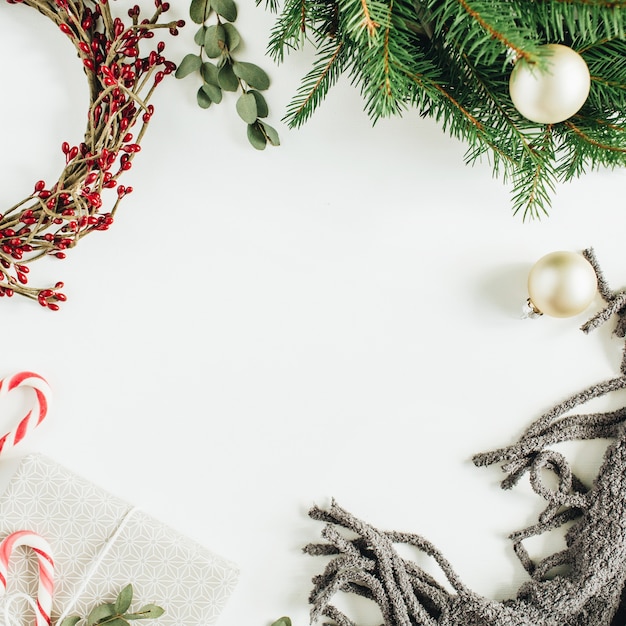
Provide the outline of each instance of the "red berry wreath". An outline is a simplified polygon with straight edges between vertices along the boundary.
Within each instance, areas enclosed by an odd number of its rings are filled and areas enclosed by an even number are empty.
[[[107,230],[113,221],[116,210],[122,198],[132,192],[132,187],[119,184],[119,177],[131,168],[134,155],[140,150],[140,142],[155,109],[148,103],[156,86],[177,67],[162,56],[165,46],[163,40],[152,46],[156,28],[166,28],[174,36],[183,22],[158,22],[169,9],[169,3],[155,0],[156,10],[151,18],[140,18],[140,8],[136,5],[128,10],[130,21],[127,25],[118,17],[113,17],[107,0],[6,0],[10,4],[23,4],[34,8],[53,21],[74,45],[88,78],[90,98],[84,141],[75,147],[64,141],[62,148],[65,159],[65,166],[56,182],[50,186],[41,180],[35,183],[32,193],[0,215],[0,296],[22,295],[37,300],[43,306],[56,311],[66,298],[60,290],[64,285],[59,282],[52,288],[29,287],[29,264],[43,257],[65,258],[66,252],[88,233]],[[105,189],[117,190],[111,209],[104,207],[103,193]]]

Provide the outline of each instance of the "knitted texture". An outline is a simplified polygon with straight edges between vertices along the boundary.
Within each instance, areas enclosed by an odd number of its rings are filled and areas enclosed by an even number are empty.
[[[626,348],[619,376],[585,389],[555,406],[535,421],[515,443],[499,450],[475,455],[473,461],[478,467],[499,463],[506,475],[501,486],[509,490],[528,472],[531,487],[548,502],[536,523],[511,535],[515,552],[529,575],[529,580],[520,587],[515,598],[503,601],[490,600],[473,592],[462,583],[447,560],[429,541],[417,534],[381,531],[356,518],[333,501],[327,511],[315,506],[309,513],[312,518],[326,523],[322,533],[325,543],[307,545],[304,550],[309,555],[332,555],[323,573],[313,579],[314,586],[310,596],[312,622],[328,617],[340,626],[356,626],[332,601],[337,591],[353,593],[372,599],[378,606],[385,626],[625,626],[626,617],[626,406],[609,412],[579,413],[577,408],[596,398],[626,388]],[[595,482],[589,489],[574,474],[564,456],[550,447],[560,442],[595,438],[611,439]],[[586,333],[617,315],[615,335],[626,337],[626,292],[611,292],[590,248],[583,253],[597,272],[599,292],[608,306],[581,328]],[[522,545],[524,540],[562,526],[571,523],[566,533],[566,548],[535,563]],[[435,559],[449,583],[451,592],[411,560],[402,558],[395,548],[396,544],[408,544]],[[545,481],[548,472],[554,480]]]

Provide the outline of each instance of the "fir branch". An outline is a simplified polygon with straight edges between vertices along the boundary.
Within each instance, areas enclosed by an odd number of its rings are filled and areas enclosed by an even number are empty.
[[[266,0],[265,3],[265,8],[275,14],[278,10],[278,0]],[[257,6],[261,3],[261,0],[257,0],[256,2]]]
[[[490,130],[481,137],[482,141],[471,143],[466,154],[466,162],[473,165],[483,154],[488,153],[491,157],[494,176],[500,173],[500,163],[504,166],[504,179],[515,178],[522,162],[527,158],[537,158],[531,143],[536,132],[528,124],[503,96],[502,81],[499,73],[492,75],[479,69],[467,56],[461,55],[467,75],[466,80],[474,88],[468,91],[474,100],[473,108],[480,110],[483,123]],[[533,204],[530,197],[523,201],[529,206]]]
[[[440,78],[440,74],[426,57],[423,50],[415,45],[416,34],[402,18],[395,13],[395,4],[392,0],[387,9],[387,14],[384,19],[384,31],[375,40],[371,41],[366,52],[355,60],[352,71],[353,83],[359,85],[366,101],[365,108],[374,124],[380,117],[385,117],[395,114],[400,114],[410,100],[414,82],[410,76],[415,73],[419,74],[428,73],[434,81]],[[408,55],[406,50],[412,50],[414,54]]]
[[[599,120],[577,120],[578,124],[573,128],[565,126],[564,131],[571,135],[568,139],[567,150],[563,152],[563,157],[560,167],[562,180],[569,180],[575,176],[579,176],[589,169],[597,169],[601,166],[610,168],[623,167],[626,163],[626,142],[624,138],[626,127],[616,128]],[[608,129],[614,140],[621,134],[621,149],[613,145],[611,149],[607,149],[605,142],[592,139],[596,132],[600,130],[600,136],[604,135],[601,129],[604,125]]]
[[[469,133],[467,134],[471,137],[473,135],[480,134],[484,131],[484,127],[478,118],[473,115],[457,100],[452,96],[450,92],[441,85],[435,83],[431,85],[433,87],[448,100],[470,125],[470,129],[475,132]],[[449,129],[451,135],[458,137],[460,133],[454,128],[459,128],[455,125],[449,126],[449,121],[451,118],[446,114],[444,117],[443,127],[444,131]],[[441,115],[439,113],[434,116],[437,120],[441,119]]]
[[[346,36],[357,42],[363,41],[364,39],[371,43],[377,38],[379,29],[385,26],[388,10],[388,4],[379,0],[342,0],[338,3],[339,9],[343,16],[344,30]]]
[[[370,11],[367,4],[367,0],[360,0],[362,7],[364,16],[363,17],[363,27],[367,30],[369,35],[373,36],[376,30],[380,27],[379,23],[372,19]]]
[[[622,40],[611,40],[603,39],[579,51],[588,65],[591,76],[591,88],[587,106],[599,112],[617,112],[626,111],[626,42]]]
[[[553,129],[552,125],[547,125],[542,133],[528,158],[523,159],[518,170],[514,173],[513,188],[513,214],[521,212],[524,220],[530,217],[535,219],[540,218],[541,214],[547,215],[547,209],[550,205],[551,197],[556,187],[557,175],[554,159],[554,152]]]
[[[372,14],[368,5],[367,0],[360,0],[361,8],[363,16],[359,23],[358,28],[361,30],[365,30],[370,38],[374,37],[378,28],[381,26],[379,22],[372,18]]]
[[[506,61],[508,53],[532,63],[539,63],[543,60],[536,33],[518,18],[513,9],[515,5],[509,2],[499,3],[488,0],[454,0],[446,2],[431,0],[429,5],[432,11],[434,29],[444,41],[453,40],[457,49],[480,62],[491,64],[499,57]]]
[[[605,151],[626,154],[626,145],[616,145],[611,142],[605,142],[593,137],[588,131],[586,132],[580,127],[575,124],[571,120],[563,123],[568,129],[572,131],[592,147],[600,150],[604,153]],[[599,155],[596,155],[596,161],[599,160]]]
[[[318,51],[318,58],[309,72],[302,80],[300,88],[288,107],[286,114],[283,120],[287,122],[290,128],[301,126],[311,115],[327,94],[329,89],[334,85],[344,69],[345,55],[343,42],[330,39]]]
[[[497,40],[505,47],[514,51],[517,59],[523,59],[529,62],[534,62],[537,58],[524,49],[510,40],[498,29],[486,21],[480,13],[476,10],[465,0],[457,0],[465,12],[482,27],[491,38]]]
[[[626,17],[621,13],[626,6],[626,0],[541,0],[534,2],[518,1],[524,19],[529,19],[543,28],[542,36],[546,42],[558,41],[567,45],[573,45],[577,47],[579,42],[589,42],[603,38],[610,39],[620,37],[624,38]]]
[[[280,63],[284,61],[285,50],[293,49],[297,49],[301,47],[306,31],[309,13],[306,0],[287,0],[284,8],[275,23],[271,31],[268,46],[268,53],[276,62]]]
[[[588,6],[595,8],[606,8],[611,10],[617,8],[619,9],[626,8],[626,1],[622,0],[541,0],[544,2],[553,2],[562,4]]]

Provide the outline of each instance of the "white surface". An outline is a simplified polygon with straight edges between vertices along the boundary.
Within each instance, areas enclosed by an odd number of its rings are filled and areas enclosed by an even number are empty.
[[[238,25],[246,40],[245,59],[260,62],[274,79],[267,97],[283,146],[258,153],[249,146],[232,100],[206,112],[196,107],[194,80],[164,82],[155,96],[156,113],[133,169],[122,182],[136,189],[124,202],[112,231],[87,237],[65,261],[33,264],[32,283],[64,280],[69,300],[56,315],[24,300],[0,301],[3,334],[0,376],[28,368],[47,377],[56,394],[48,420],[0,463],[0,476],[7,481],[17,458],[30,451],[43,452],[238,563],[242,580],[219,622],[221,626],[266,625],[285,613],[299,626],[307,623],[310,579],[324,564],[301,553],[301,546],[318,539],[321,525],[308,519],[307,508],[333,498],[357,515],[378,526],[421,533],[440,547],[470,588],[495,599],[511,596],[525,577],[505,536],[533,520],[542,503],[523,486],[509,493],[498,489],[499,469],[474,469],[471,454],[509,443],[544,410],[571,393],[617,372],[620,345],[605,327],[587,338],[577,328],[586,319],[519,321],[527,271],[547,251],[594,246],[612,286],[626,285],[622,247],[624,171],[595,173],[559,189],[549,219],[527,224],[510,214],[509,187],[492,178],[489,165],[464,166],[464,146],[444,135],[438,126],[411,113],[371,128],[357,92],[343,81],[303,130],[289,131],[279,121],[310,60],[308,53],[292,56],[283,67],[261,59],[273,17],[242,0]],[[87,88],[72,48],[50,23],[28,8],[0,4],[3,147],[0,186],[3,206],[23,196],[39,178],[53,179],[62,166],[61,141],[81,141]],[[167,48],[177,61],[191,44],[191,27]],[[356,613],[364,625],[378,623],[377,611],[359,604]],[[578,455],[579,465],[597,464],[593,446]],[[177,0],[173,17],[185,17],[187,1]]]

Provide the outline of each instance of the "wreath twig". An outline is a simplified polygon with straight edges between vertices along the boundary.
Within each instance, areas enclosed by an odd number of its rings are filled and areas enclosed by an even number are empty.
[[[57,310],[66,297],[61,291],[64,283],[58,282],[52,288],[29,287],[29,264],[44,257],[65,258],[67,250],[72,248],[88,233],[109,229],[120,202],[133,188],[119,184],[119,177],[129,169],[155,109],[148,101],[159,83],[176,69],[176,65],[163,57],[164,41],[148,46],[157,29],[167,29],[174,36],[185,23],[181,21],[160,22],[161,16],[169,10],[169,2],[155,0],[155,13],[149,18],[140,18],[141,9],[136,5],[127,10],[131,22],[127,24],[112,14],[107,0],[5,0],[10,4],[23,4],[34,8],[53,21],[74,45],[88,79],[90,98],[84,140],[79,145],[61,144],[66,163],[57,181],[49,186],[43,179],[36,182],[32,193],[0,215],[0,296],[22,295],[35,300],[48,309]],[[116,190],[111,210],[105,209],[103,196],[106,190]]]

